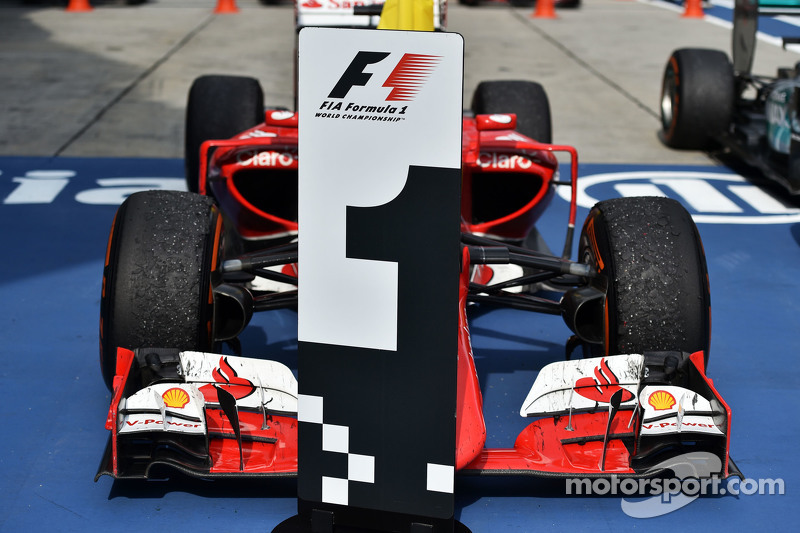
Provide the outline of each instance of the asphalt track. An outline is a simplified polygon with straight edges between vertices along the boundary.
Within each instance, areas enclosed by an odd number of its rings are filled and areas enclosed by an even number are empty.
[[[208,13],[215,2],[172,0],[128,8],[108,2],[89,14],[65,14],[59,7],[0,7],[0,220],[6,257],[0,261],[0,340],[2,407],[0,531],[268,531],[296,511],[292,480],[240,483],[181,480],[141,483],[92,481],[108,435],[103,427],[109,399],[98,370],[97,335],[101,271],[108,231],[117,203],[134,189],[181,186],[182,103],[192,77],[207,72],[257,73],[271,101],[288,105],[291,98],[291,32],[271,31],[274,21],[291,25],[291,6],[261,7],[255,2],[239,2],[243,14],[213,17]],[[529,10],[492,4],[473,9],[452,7],[449,29],[463,33],[467,42],[465,93],[481,79],[525,77],[542,80],[552,99],[556,142],[576,144],[582,156],[580,221],[593,201],[643,190],[679,198],[696,218],[705,245],[712,290],[713,324],[710,375],[733,409],[731,455],[751,483],[740,487],[747,493],[760,479],[782,480],[786,495],[730,495],[704,496],[666,515],[646,520],[631,518],[621,510],[621,495],[568,496],[564,482],[523,478],[459,478],[456,487],[456,517],[474,532],[550,529],[584,531],[652,530],[794,530],[800,514],[792,496],[800,483],[796,410],[800,395],[798,326],[800,279],[800,204],[766,184],[741,177],[702,154],[671,152],[655,139],[659,73],[672,48],[688,45],[728,47],[724,6],[710,9],[720,19],[683,20],[678,7],[609,0],[586,0],[584,10],[560,12],[558,21],[530,21]],[[558,317],[480,310],[472,314],[472,332],[491,446],[510,446],[526,422],[516,413],[539,368],[562,357],[568,331]],[[295,368],[296,315],[289,311],[260,314],[242,338],[247,355],[280,359]],[[557,197],[539,226],[552,248],[561,249],[568,203]],[[766,35],[757,53],[757,69],[770,74],[776,65],[792,65],[799,56],[770,44]],[[224,52],[237,25],[246,28],[247,44]],[[123,22],[140,30],[121,32]]]

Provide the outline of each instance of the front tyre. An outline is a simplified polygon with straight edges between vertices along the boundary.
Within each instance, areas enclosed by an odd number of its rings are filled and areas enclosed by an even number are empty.
[[[657,197],[611,199],[598,203],[587,217],[580,237],[580,256],[584,262],[594,265],[599,275],[592,283],[606,294],[604,318],[604,355],[678,350],[690,353],[703,349],[707,365],[710,341],[710,297],[706,262],[699,234],[691,217],[682,205],[675,200]]]
[[[213,304],[212,289],[221,259],[222,221],[219,213],[210,198],[176,191],[148,191],[131,195],[120,207],[115,218],[109,241],[104,272],[100,324],[100,359],[102,375],[110,390],[116,370],[117,347],[132,349],[150,347],[176,348],[183,350],[210,350],[213,343]]]
[[[680,49],[673,52],[665,67],[662,83],[661,104],[661,140],[671,148],[697,150],[708,149],[714,146],[716,137],[725,132],[731,122],[735,99],[735,82],[733,68],[726,54],[720,51],[708,49]]]

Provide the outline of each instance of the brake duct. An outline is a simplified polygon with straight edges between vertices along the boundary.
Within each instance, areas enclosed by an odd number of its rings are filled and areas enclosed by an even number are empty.
[[[214,287],[214,341],[224,341],[235,339],[249,323],[253,315],[254,303],[253,296],[245,287],[224,283]]]
[[[591,285],[567,290],[561,301],[562,316],[567,326],[582,340],[588,343],[599,344],[604,342],[604,319],[605,293]]]

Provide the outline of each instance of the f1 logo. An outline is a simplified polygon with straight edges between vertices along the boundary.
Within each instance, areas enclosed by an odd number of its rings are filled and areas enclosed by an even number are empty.
[[[411,101],[431,74],[442,57],[439,56],[405,53],[382,85],[392,89],[385,101]],[[386,52],[375,52],[359,51],[345,71],[328,96],[328,98],[344,99],[353,86],[366,86],[373,74],[363,71],[368,65],[377,63],[385,59],[390,54]]]
[[[341,99],[345,98],[350,89],[356,85],[365,86],[372,76],[372,73],[365,73],[364,70],[368,65],[380,62],[388,56],[389,52],[377,52],[359,51],[328,96],[330,98],[336,98]]]

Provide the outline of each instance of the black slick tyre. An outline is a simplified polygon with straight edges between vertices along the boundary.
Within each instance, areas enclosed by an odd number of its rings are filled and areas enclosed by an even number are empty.
[[[172,348],[184,350],[210,350],[213,344],[213,301],[212,292],[221,259],[222,223],[219,212],[209,197],[174,191],[148,191],[131,195],[119,208],[111,230],[104,269],[100,324],[100,361],[103,378],[110,390],[116,370],[116,354],[118,346],[130,349],[151,347]]]
[[[472,98],[471,109],[475,114],[515,113],[517,117],[517,131],[528,137],[542,143],[552,143],[552,128],[551,115],[548,97],[543,87],[539,83],[523,80],[482,81],[476,88]]]
[[[678,350],[692,353],[703,349],[707,364],[710,341],[710,297],[705,257],[697,228],[686,209],[675,200],[655,197],[613,199],[598,203],[588,215],[580,237],[580,256],[583,261],[594,265],[599,275],[594,281],[595,286],[606,294],[603,324],[605,344],[602,351],[606,355]]]
[[[661,140],[671,148],[699,150],[708,149],[715,147],[715,138],[726,131],[731,122],[735,100],[735,82],[733,68],[726,54],[718,50],[686,48],[674,51],[666,64],[662,81],[661,104]]]
[[[264,121],[264,101],[262,88],[256,79],[248,77],[216,75],[198,77],[193,83],[189,92],[186,113],[185,138],[185,171],[188,190],[194,192],[198,191],[200,160],[200,148],[203,141],[211,140],[228,139]]]

